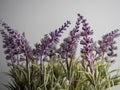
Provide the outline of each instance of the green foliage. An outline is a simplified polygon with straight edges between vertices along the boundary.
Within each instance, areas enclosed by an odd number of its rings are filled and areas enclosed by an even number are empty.
[[[44,62],[43,60],[43,66],[42,70],[40,67],[42,66],[36,62],[29,62],[29,66],[28,70],[23,64],[18,64],[17,66],[13,67],[11,67],[9,73],[7,73],[11,78],[11,82],[10,82],[6,85],[5,85],[8,89],[9,90],[101,90],[110,89],[110,87],[120,84],[120,80],[119,69],[111,70],[109,69],[111,65],[111,63],[103,60],[99,60],[94,62],[94,73],[91,73],[89,69],[88,65],[85,61],[84,64],[85,65],[82,65],[80,60],[71,60],[73,59],[69,60],[69,72],[66,65],[64,61],[59,60],[55,61],[51,60],[48,62]],[[29,79],[28,77],[29,74]]]

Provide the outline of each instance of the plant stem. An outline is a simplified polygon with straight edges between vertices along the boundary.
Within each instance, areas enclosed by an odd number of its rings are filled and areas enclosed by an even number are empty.
[[[69,68],[68,55],[66,55],[66,59],[65,62],[66,60],[67,72],[67,77],[69,81],[70,78],[70,70],[69,69],[71,68]]]
[[[29,60],[26,52],[25,51],[26,61],[26,67],[27,71],[28,83],[28,89],[31,90],[30,80],[30,76],[29,67]]]
[[[93,63],[90,61],[88,61],[90,70],[90,71],[93,75]]]

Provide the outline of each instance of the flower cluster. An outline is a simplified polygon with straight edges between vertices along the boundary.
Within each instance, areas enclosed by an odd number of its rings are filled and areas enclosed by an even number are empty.
[[[116,29],[118,30],[115,30],[107,34],[102,37],[102,38],[103,39],[98,41],[99,47],[97,47],[96,52],[98,54],[99,58],[100,56],[105,54],[106,51],[107,55],[106,59],[109,57],[114,57],[118,55],[114,53],[114,50],[118,49],[116,48],[118,47],[113,45],[116,43],[114,39],[120,35],[120,33],[117,32],[120,30]]]
[[[21,61],[23,58],[22,59],[23,55],[22,54],[26,52],[27,56],[30,57],[32,56],[28,54],[30,53],[30,47],[26,39],[25,40],[25,35],[23,34],[24,35],[20,35],[17,31],[13,29],[4,22],[2,22],[0,23],[5,30],[1,30],[1,32],[3,39],[3,44],[4,42],[3,48],[7,49],[5,50],[6,58],[7,60],[11,60],[12,65],[13,64],[20,59]],[[18,60],[18,55],[20,55],[20,57]]]
[[[45,35],[43,39],[41,39],[41,43],[40,44],[36,44],[35,46],[37,48],[33,51],[35,51],[37,55],[37,57],[39,60],[38,55],[40,58],[40,60],[45,59],[43,60],[47,60],[48,57],[52,57],[56,52],[56,46],[59,41],[59,37],[61,37],[61,32],[62,34],[65,29],[66,31],[67,26],[68,28],[70,23],[71,25],[70,21],[65,22],[67,23],[63,23],[65,24],[61,26],[61,29],[60,27],[57,31],[57,28],[54,32],[50,32],[50,33]]]
[[[36,60],[40,61],[40,62],[44,60],[45,61],[51,60],[52,57],[58,55],[62,60],[66,60],[68,65],[68,59],[72,59],[71,60],[75,57],[76,49],[77,51],[77,47],[79,40],[82,47],[80,51],[81,51],[81,57],[84,64],[84,61],[87,61],[91,72],[92,74],[94,71],[94,65],[93,65],[95,60],[99,60],[99,58],[103,55],[105,55],[105,58],[114,57],[118,55],[113,51],[117,49],[116,45],[115,47],[115,43],[116,43],[114,39],[120,35],[119,30],[115,30],[103,36],[102,39],[95,43],[93,40],[94,39],[90,37],[93,33],[93,29],[92,31],[87,21],[82,15],[78,14],[78,16],[75,27],[71,30],[68,37],[63,40],[63,43],[61,43],[59,48],[57,48],[57,46],[59,42],[59,38],[60,38],[62,34],[67,28],[71,24],[70,21],[65,22],[60,28],[55,30],[56,31],[50,32],[51,33],[45,35],[44,38],[41,39],[40,43],[36,43],[35,46],[36,47],[32,49],[29,45],[28,41],[26,40],[24,32],[22,35],[17,32],[17,31],[13,29],[8,25],[4,22],[0,21],[0,24],[3,28],[3,30],[0,30],[1,34],[2,34],[3,40],[4,45],[3,46],[6,50],[5,49],[6,58],[7,60],[11,60],[11,63],[14,64],[19,61],[24,60],[25,60],[27,64],[29,60]],[[81,24],[81,28],[80,26]]]
[[[77,47],[78,41],[80,37],[80,34],[79,29],[80,23],[82,19],[82,15],[81,17],[79,13],[78,16],[76,23],[75,28],[74,27],[72,31],[70,31],[70,36],[66,38],[65,38],[63,43],[61,43],[60,48],[58,50],[59,56],[63,59],[73,58],[75,54]]]
[[[78,17],[74,28],[70,31],[69,36],[64,38],[62,43],[60,45],[59,42],[59,38],[60,38],[62,34],[67,28],[71,24],[70,21],[65,22],[60,28],[54,31],[47,34],[41,39],[40,43],[36,43],[34,48],[31,48],[26,38],[24,32],[22,35],[15,30],[10,27],[9,25],[2,21],[0,21],[0,26],[1,24],[2,28],[0,32],[3,38],[3,48],[5,49],[4,53],[6,54],[6,59],[8,60],[7,64],[11,66],[10,67],[8,74],[12,80],[8,85],[4,85],[10,90],[19,90],[32,90],[38,90],[36,89],[45,90],[52,90],[54,87],[54,90],[60,90],[64,88],[66,90],[69,88],[71,90],[88,90],[89,88],[92,90],[97,90],[99,87],[99,90],[104,90],[120,83],[120,78],[118,73],[120,69],[115,69],[111,71],[109,69],[113,60],[114,62],[113,57],[115,57],[118,55],[114,52],[117,48],[115,40],[120,34],[118,29],[111,32],[103,36],[102,39],[95,42],[91,36],[92,34],[93,36],[93,31],[89,25],[87,21],[82,15],[78,14]],[[76,58],[76,53],[78,45],[82,45],[80,47],[80,54],[81,54],[79,58]],[[81,81],[85,81],[82,84]]]
[[[93,30],[91,30],[89,24],[88,24],[86,19],[83,18],[81,22],[83,26],[82,25],[82,30],[80,35],[84,38],[81,40],[80,39],[80,44],[84,45],[83,46],[83,49],[82,47],[81,52],[83,55],[84,56],[83,59],[87,60],[90,67],[91,73],[93,73],[93,65],[92,65],[94,60],[94,56],[92,52],[93,50],[93,39],[89,36],[93,34]]]

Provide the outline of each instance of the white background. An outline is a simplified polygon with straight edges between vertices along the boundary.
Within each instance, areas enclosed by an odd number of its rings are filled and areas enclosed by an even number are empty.
[[[77,13],[79,13],[86,17],[90,25],[94,31],[94,39],[96,40],[100,39],[102,35],[111,31],[112,30],[116,29],[120,29],[120,0],[0,0],[0,19],[1,19],[6,22],[12,27],[18,30],[20,33],[25,32],[26,34],[26,36],[32,46],[35,44],[33,43],[39,42],[43,35],[48,33],[60,27],[66,20],[70,20],[72,24],[71,27],[71,29],[74,25],[77,17]],[[9,80],[8,77],[3,74],[3,72],[7,72],[8,71],[8,67],[7,67],[4,53],[4,49],[2,47],[2,38],[0,35],[0,83],[5,83]],[[117,39],[118,45],[118,56],[114,65],[113,64],[113,68],[115,68],[119,67],[120,63],[120,38]],[[119,90],[120,86],[116,86],[118,87],[112,88],[115,90]],[[1,86],[0,85],[0,90],[5,90],[5,88]],[[67,36],[66,35],[65,33],[63,37]]]

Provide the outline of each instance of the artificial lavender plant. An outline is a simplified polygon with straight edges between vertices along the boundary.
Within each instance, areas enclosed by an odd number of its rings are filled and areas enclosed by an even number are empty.
[[[67,30],[69,26],[71,23],[70,21],[66,21],[61,27],[45,35],[40,41],[40,43],[36,43],[34,48],[32,48],[26,38],[24,33],[22,34],[21,34],[16,30],[10,27],[9,25],[2,21],[0,21],[0,24],[2,28],[0,31],[3,39],[3,47],[5,50],[4,52],[6,56],[6,60],[8,60],[9,71],[8,74],[11,78],[11,82],[7,84],[9,85],[4,85],[10,90],[104,90],[113,86],[120,84],[120,76],[119,71],[120,69],[115,69],[111,70],[109,69],[113,63],[113,58],[117,56],[117,53],[114,51],[118,49],[117,48],[115,38],[117,38],[120,34],[118,29],[115,30],[107,34],[103,35],[102,39],[95,42],[91,36],[92,34],[93,36],[93,31],[87,21],[82,15],[78,14],[77,16],[78,16],[77,20],[73,29],[69,31],[69,36],[64,38],[62,43],[60,43],[60,37],[62,37],[62,33]],[[81,58],[77,58],[76,52],[78,48],[76,47],[80,46],[80,50],[79,57]]]

